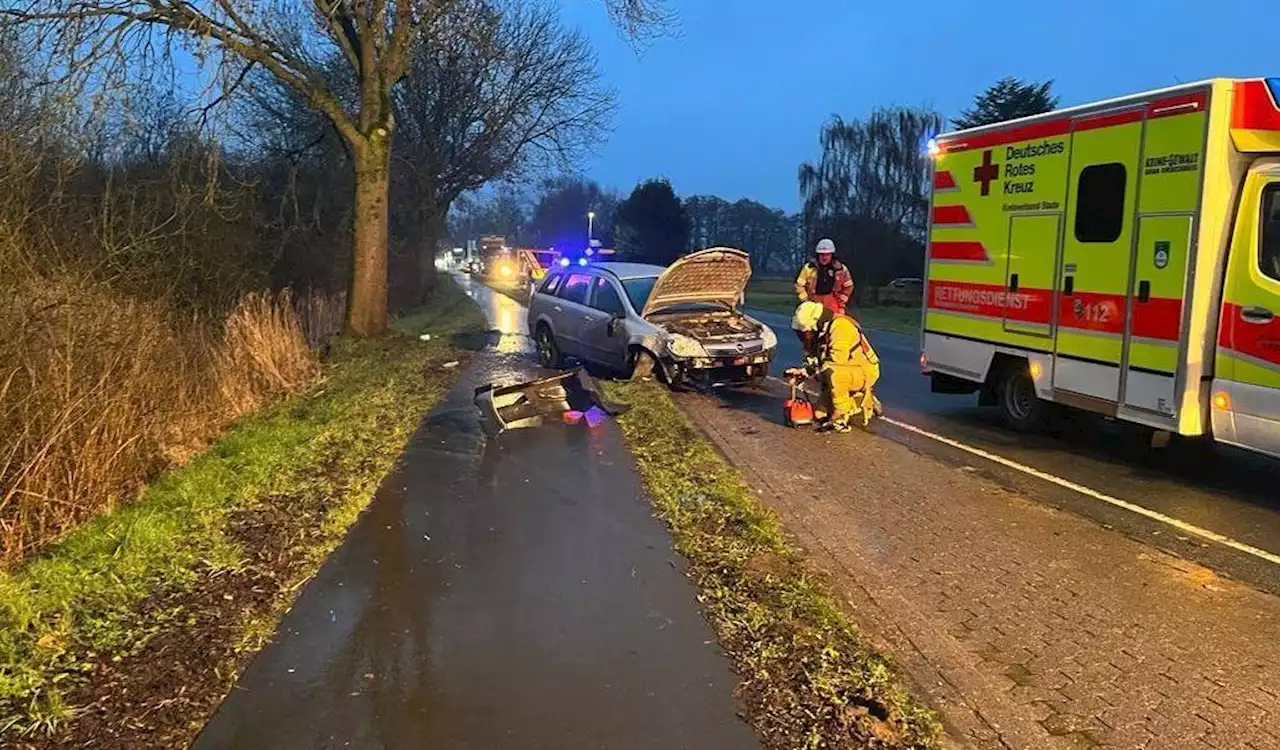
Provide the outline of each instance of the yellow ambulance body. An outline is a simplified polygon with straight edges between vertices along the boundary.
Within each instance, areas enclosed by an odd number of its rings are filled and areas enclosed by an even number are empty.
[[[1218,440],[1280,457],[1280,138],[1280,79],[1215,79],[943,135],[930,145],[934,163],[921,362],[938,392],[981,392],[1015,427],[1030,428],[1043,416],[1045,402],[1057,402],[1188,436],[1211,434]]]

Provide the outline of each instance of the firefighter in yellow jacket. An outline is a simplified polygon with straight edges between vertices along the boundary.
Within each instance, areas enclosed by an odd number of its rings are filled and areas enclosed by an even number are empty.
[[[815,411],[818,418],[828,415],[830,428],[839,432],[849,432],[854,422],[865,428],[883,409],[872,391],[880,375],[879,360],[859,325],[854,319],[842,313],[834,313],[817,302],[803,302],[798,306],[791,325],[805,343],[807,368],[819,375],[823,389],[821,402]]]

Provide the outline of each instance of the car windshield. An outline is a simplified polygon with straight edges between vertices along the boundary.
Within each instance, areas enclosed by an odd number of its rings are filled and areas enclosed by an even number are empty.
[[[647,277],[633,278],[622,280],[622,284],[626,294],[632,306],[638,313],[642,312],[651,294],[658,277]]]

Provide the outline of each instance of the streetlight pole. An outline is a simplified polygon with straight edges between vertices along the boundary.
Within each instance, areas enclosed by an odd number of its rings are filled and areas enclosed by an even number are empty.
[[[593,223],[595,215],[595,211],[590,211],[587,213],[588,221],[588,245],[593,238]]]

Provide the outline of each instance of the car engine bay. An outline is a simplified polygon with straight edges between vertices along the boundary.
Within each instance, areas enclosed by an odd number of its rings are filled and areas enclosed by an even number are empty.
[[[669,332],[689,336],[703,342],[712,343],[723,341],[734,341],[758,337],[761,332],[761,327],[737,312],[720,312],[675,313],[651,315],[649,319]]]

